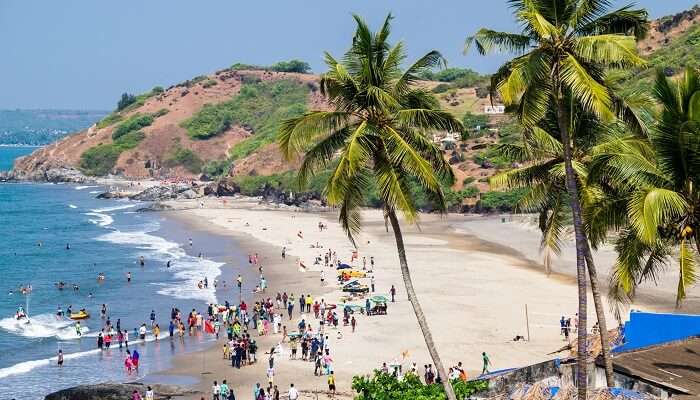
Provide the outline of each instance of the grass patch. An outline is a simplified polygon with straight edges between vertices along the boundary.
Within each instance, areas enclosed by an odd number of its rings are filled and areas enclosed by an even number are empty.
[[[122,115],[116,112],[111,113],[101,120],[97,122],[97,128],[100,129],[104,128],[120,121],[123,119]]]
[[[209,88],[214,86],[217,85],[217,81],[212,79],[209,79],[202,83],[202,87],[205,88]]]
[[[154,121],[154,117],[150,115],[135,114],[117,126],[114,130],[112,134],[112,139],[116,140],[130,132],[138,130],[151,125]]]
[[[306,104],[308,89],[304,84],[291,80],[280,80],[278,81],[252,82],[244,84],[239,94],[229,101],[213,105],[207,105],[190,118],[183,122],[181,126],[186,129],[190,138],[194,139],[205,140],[220,134],[235,124],[248,128],[254,132],[253,136],[242,141],[233,148],[230,155],[232,159],[245,157],[266,144],[273,142],[275,138],[281,122],[287,118],[301,115],[306,109]]]
[[[489,211],[495,210],[504,211],[512,211],[527,192],[529,188],[522,188],[504,192],[494,191],[483,193],[478,204],[480,208]]]
[[[145,136],[143,132],[139,131],[131,131],[121,136],[112,143],[98,145],[91,148],[82,153],[79,165],[80,168],[86,175],[99,176],[108,174],[114,167],[121,153],[127,150],[134,149]]]
[[[179,147],[173,150],[165,159],[165,165],[168,167],[182,166],[191,173],[197,173],[201,172],[204,162],[192,150]]]

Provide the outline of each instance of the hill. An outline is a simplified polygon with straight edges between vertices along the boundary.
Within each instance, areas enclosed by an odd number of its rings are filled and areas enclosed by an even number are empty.
[[[157,87],[147,93],[137,96],[123,95],[116,110],[91,127],[43,148],[18,161],[15,166],[15,176],[26,179],[42,179],[46,170],[61,167],[76,168],[86,175],[100,176],[110,174],[131,178],[219,179],[232,180],[244,194],[257,194],[267,186],[284,191],[296,191],[294,175],[298,162],[283,161],[274,141],[280,121],[312,109],[329,108],[319,92],[319,77],[308,73],[308,66],[297,60],[267,68],[240,64],[166,88]],[[518,128],[508,116],[485,112],[491,103],[488,97],[489,78],[466,69],[449,68],[424,75],[421,84],[435,93],[443,107],[465,122],[465,132],[437,133],[433,138],[443,146],[445,156],[453,167],[458,181],[447,190],[451,205],[474,205],[480,192],[480,206],[487,208],[509,208],[518,197],[518,193],[488,193],[488,178],[502,169],[512,167],[495,152],[495,143],[520,140]],[[626,90],[649,87],[655,67],[666,66],[671,76],[686,66],[700,64],[700,7],[654,21],[648,36],[639,45],[651,68],[628,72]],[[312,183],[311,191],[320,192],[324,174]]]
[[[71,133],[88,127],[109,113],[105,111],[79,110],[0,110],[0,145],[44,145],[55,141]]]

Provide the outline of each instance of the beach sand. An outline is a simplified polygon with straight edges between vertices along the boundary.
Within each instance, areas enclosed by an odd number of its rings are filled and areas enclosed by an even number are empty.
[[[576,285],[572,276],[557,269],[547,277],[541,265],[515,248],[483,240],[476,235],[465,233],[464,224],[474,217],[421,215],[420,228],[403,224],[408,260],[414,285],[446,368],[461,361],[471,378],[481,373],[481,351],[489,354],[494,370],[524,366],[553,358],[551,354],[566,344],[560,334],[558,322],[562,315],[573,316],[577,310]],[[335,281],[336,271],[327,267],[325,286],[320,283],[320,266],[313,266],[313,259],[329,249],[336,251],[341,262],[349,262],[353,247],[337,222],[335,211],[310,213],[264,206],[250,199],[229,200],[206,199],[203,209],[194,201],[177,201],[169,204],[178,210],[165,213],[183,220],[197,228],[232,237],[245,252],[259,253],[269,287],[265,294],[255,294],[255,300],[272,297],[278,292],[312,294],[315,300],[337,303],[342,295]],[[357,332],[352,333],[350,327],[338,327],[343,339],[338,339],[336,330],[328,330],[339,392],[351,395],[352,376],[370,373],[384,362],[399,362],[407,369],[414,361],[422,374],[424,364],[431,363],[411,307],[405,296],[393,234],[387,231],[380,211],[368,210],[363,212],[363,231],[357,238],[360,269],[362,257],[375,259],[376,294],[388,295],[392,284],[397,287],[397,301],[389,304],[388,316],[358,316]],[[227,379],[239,396],[249,396],[256,382],[266,385],[267,356],[262,354],[281,340],[281,335],[259,337],[253,333],[259,344],[259,363],[236,371],[222,358],[221,343],[203,354],[190,354],[175,359],[175,367],[163,374],[197,377],[201,381],[194,386],[205,394],[214,380]],[[288,351],[283,343],[284,354],[275,357],[275,382],[284,394],[291,383],[308,393],[326,388],[326,377],[314,377],[312,363],[288,359]],[[494,219],[489,226],[501,232],[502,243],[508,244],[524,234],[511,235],[515,228]],[[284,320],[289,330],[295,330],[299,317],[297,304],[293,321]],[[594,309],[589,298],[589,330],[594,322]],[[515,335],[530,336],[530,341],[513,342]],[[320,232],[317,225],[322,220],[329,228]],[[304,273],[299,270],[298,259],[308,267]],[[283,245],[287,248],[287,259],[280,258]],[[612,317],[608,316],[609,327],[617,326]],[[528,305],[529,333],[524,311]],[[206,362],[207,374],[203,374],[203,358]],[[323,245],[322,249],[310,248],[317,243]],[[536,241],[539,237],[537,231],[532,233]],[[222,278],[233,282],[235,276]],[[237,303],[237,295],[228,300]]]

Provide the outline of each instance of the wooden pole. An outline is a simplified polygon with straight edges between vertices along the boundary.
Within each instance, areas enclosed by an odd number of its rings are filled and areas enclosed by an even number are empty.
[[[529,324],[528,307],[526,303],[525,306],[525,311],[526,323],[527,333],[527,337],[528,343],[530,340],[530,331]]]

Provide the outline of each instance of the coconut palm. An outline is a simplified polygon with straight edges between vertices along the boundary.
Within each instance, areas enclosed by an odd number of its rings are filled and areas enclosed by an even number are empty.
[[[680,306],[688,287],[697,282],[697,258],[700,251],[700,194],[698,190],[700,183],[700,78],[695,70],[688,68],[677,82],[658,71],[653,93],[661,108],[657,123],[646,138],[623,137],[612,143],[594,159],[592,166],[592,178],[607,186],[606,196],[600,199],[598,206],[605,211],[597,219],[601,229],[620,229],[620,234],[615,246],[618,253],[611,284],[611,298],[630,302],[638,284],[646,280],[656,280],[658,275],[673,259],[677,260],[679,278],[675,304]]]
[[[313,111],[283,123],[278,138],[281,149],[286,157],[292,158],[299,152],[305,152],[298,174],[300,184],[304,185],[314,173],[331,165],[332,169],[325,188],[325,196],[330,204],[339,207],[339,220],[352,243],[361,226],[360,209],[365,203],[371,187],[376,186],[386,219],[390,222],[395,237],[404,284],[431,357],[442,379],[448,398],[454,400],[455,396],[435,347],[430,330],[412,284],[397,212],[401,213],[409,224],[418,220],[418,212],[410,190],[411,185],[418,184],[434,201],[438,210],[445,211],[445,201],[440,181],[453,181],[453,173],[438,147],[426,135],[435,131],[462,132],[461,123],[448,113],[440,110],[438,102],[429,91],[415,85],[420,73],[444,64],[444,58],[436,51],[429,52],[402,72],[401,66],[405,59],[403,43],[389,46],[391,14],[387,17],[379,31],[373,34],[361,17],[355,15],[356,28],[351,47],[339,61],[327,52],[324,57],[329,70],[321,77],[320,89],[334,108],[334,111]]]
[[[537,126],[551,108],[555,112],[557,132],[563,145],[564,177],[573,219],[576,246],[579,322],[577,383],[579,398],[587,398],[587,355],[586,342],[587,328],[586,267],[588,263],[589,273],[595,275],[592,257],[586,257],[590,245],[585,233],[573,155],[575,142],[571,135],[570,126],[574,110],[580,108],[605,121],[613,118],[613,92],[605,83],[605,70],[609,68],[632,67],[644,64],[636,50],[636,39],[643,36],[647,29],[647,12],[626,7],[608,13],[609,0],[509,0],[516,17],[523,27],[522,32],[513,34],[482,29],[467,40],[467,48],[473,44],[479,53],[484,55],[496,50],[519,53],[517,57],[503,65],[492,78],[492,91],[498,94],[505,104],[514,108],[521,123],[527,127]],[[608,386],[612,383],[609,375]],[[602,347],[607,350],[607,343]]]

